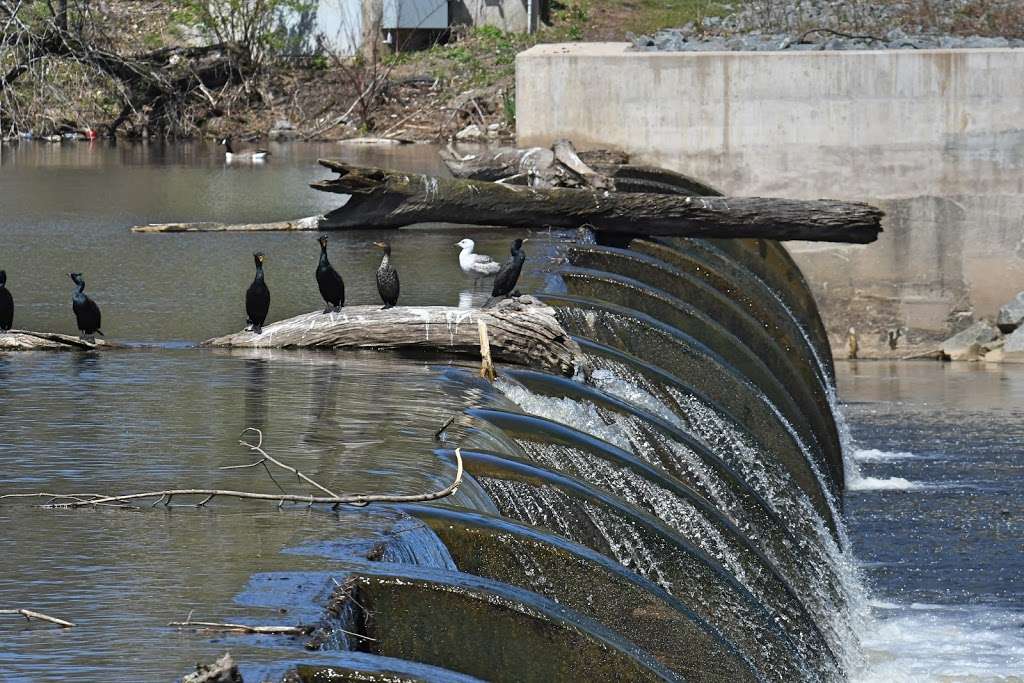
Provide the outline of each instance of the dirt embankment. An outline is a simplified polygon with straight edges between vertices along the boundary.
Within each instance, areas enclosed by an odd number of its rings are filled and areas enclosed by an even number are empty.
[[[638,45],[663,49],[700,49],[701,44],[722,44],[727,49],[778,49],[768,36],[785,36],[788,47],[807,49],[831,47],[845,35],[863,36],[864,46],[878,47],[878,38],[908,44],[945,37],[1024,38],[1024,3],[1016,0],[803,0],[790,3],[731,0],[552,0],[544,18],[547,24],[535,35],[506,34],[494,28],[456,29],[428,50],[354,58],[326,53],[270,60],[256,67],[237,68],[230,50],[203,56],[211,77],[197,83],[187,50],[205,50],[210,38],[183,20],[176,4],[150,0],[109,0],[105,3],[82,3],[89,10],[71,21],[71,34],[77,30],[102,51],[68,49],[66,35],[57,35],[53,53],[42,57],[17,49],[0,54],[0,75],[17,75],[10,83],[0,83],[0,137],[51,135],[91,129],[102,135],[188,137],[219,137],[229,133],[243,138],[316,139],[387,137],[435,141],[457,137],[490,140],[512,137],[515,124],[514,60],[516,53],[539,42],[635,39]],[[152,83],[130,77],[138,65],[162,69]],[[22,74],[17,69],[17,58],[28,55],[32,63]],[[107,52],[128,58],[124,65],[106,60]],[[169,92],[154,96],[161,86]]]

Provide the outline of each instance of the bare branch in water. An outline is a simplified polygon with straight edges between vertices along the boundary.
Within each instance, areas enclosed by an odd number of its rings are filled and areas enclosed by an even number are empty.
[[[185,622],[171,622],[167,625],[181,629],[192,628],[199,632],[224,632],[248,634],[277,635],[307,635],[313,628],[308,626],[286,626],[282,625],[254,626],[242,624],[198,621],[191,621],[191,614]]]
[[[292,503],[319,504],[363,506],[372,503],[400,503],[423,502],[444,498],[456,492],[461,483],[464,471],[460,448],[455,450],[456,464],[456,473],[452,482],[443,489],[427,493],[406,495],[380,494],[361,494],[339,495],[303,473],[268,454],[262,447],[263,435],[259,429],[249,428],[242,433],[254,432],[257,436],[256,444],[242,439],[239,443],[262,456],[260,460],[250,464],[226,467],[220,469],[236,469],[256,467],[262,465],[270,475],[269,463],[292,473],[300,480],[327,495],[304,495],[287,493],[282,489],[280,493],[263,493],[222,489],[189,488],[164,490],[118,495],[108,495],[93,493],[78,493],[64,494],[47,492],[2,494],[0,499],[43,498],[48,500],[37,507],[53,509],[68,509],[103,506],[128,507],[130,502],[154,498],[153,508],[163,502],[167,507],[175,496],[203,496],[202,500],[190,505],[194,507],[204,507],[215,497],[274,501],[281,505],[288,502]]]
[[[64,628],[75,627],[74,623],[31,610],[20,608],[15,609],[0,609],[0,614],[17,614],[23,616],[27,620],[31,621],[32,619],[49,622]]]

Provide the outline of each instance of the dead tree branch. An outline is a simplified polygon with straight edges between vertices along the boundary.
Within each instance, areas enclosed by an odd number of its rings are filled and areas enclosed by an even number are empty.
[[[464,470],[460,449],[455,449],[456,473],[452,482],[442,489],[426,493],[405,495],[383,494],[364,494],[338,495],[296,469],[267,454],[262,447],[262,431],[249,427],[243,433],[254,432],[259,436],[256,444],[240,439],[241,444],[262,456],[258,462],[221,469],[234,469],[256,467],[270,463],[293,474],[300,480],[327,495],[276,493],[263,493],[222,489],[187,488],[173,489],[118,495],[107,495],[91,493],[62,494],[45,492],[0,494],[0,500],[30,498],[44,498],[48,500],[37,507],[52,509],[70,509],[101,506],[124,506],[135,501],[154,499],[153,507],[161,503],[169,507],[174,497],[202,497],[201,501],[188,505],[192,507],[203,507],[216,497],[273,501],[279,504],[292,503],[364,506],[371,503],[400,503],[423,502],[444,498],[456,492],[462,480]]]
[[[15,609],[0,609],[0,614],[17,614],[23,616],[27,621],[36,620],[43,621],[55,624],[63,628],[75,627],[74,623],[38,612],[21,608]]]

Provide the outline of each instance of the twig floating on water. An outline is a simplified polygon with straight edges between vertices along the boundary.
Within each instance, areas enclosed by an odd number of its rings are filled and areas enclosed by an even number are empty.
[[[175,627],[180,629],[193,628],[198,631],[228,632],[235,633],[270,635],[307,635],[312,631],[312,627],[306,626],[286,626],[282,625],[254,626],[242,624],[198,621],[193,621],[189,619],[183,622],[169,622],[168,626]]]
[[[15,609],[0,609],[0,614],[18,614],[25,617],[25,619],[31,621],[32,619],[49,622],[64,628],[75,627],[74,623],[31,610],[20,608]]]

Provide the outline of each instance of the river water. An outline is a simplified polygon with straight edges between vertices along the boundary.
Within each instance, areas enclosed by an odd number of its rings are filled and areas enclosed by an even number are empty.
[[[104,145],[104,143],[4,147],[0,172],[0,260],[17,300],[17,327],[74,333],[68,270],[84,272],[90,294],[102,305],[108,337],[140,345],[124,353],[0,354],[0,492],[136,491],[195,485],[274,491],[262,470],[218,470],[253,460],[236,438],[249,425],[264,429],[269,451],[339,491],[412,493],[445,486],[452,468],[433,454],[433,432],[452,413],[497,399],[442,372],[445,365],[373,353],[227,352],[190,348],[190,343],[243,326],[243,293],[252,277],[252,251],[266,251],[273,320],[320,306],[313,273],[319,249],[312,233],[135,235],[128,225],[178,220],[265,221],[315,214],[336,206],[338,198],[309,190],[308,183],[328,175],[314,161],[325,156],[419,171],[440,171],[436,147],[418,146],[373,152],[332,145],[279,145],[264,166],[224,166],[221,149],[208,145]],[[1024,676],[1024,495],[1021,490],[1024,444],[1024,370],[930,364],[839,363],[839,388],[860,464],[846,502],[851,542],[872,586],[873,621],[865,639],[868,663],[861,680],[1004,680]],[[175,631],[166,622],[184,619],[294,624],[316,616],[317,586],[294,586],[285,572],[302,570],[328,577],[345,565],[337,552],[308,551],[364,543],[394,523],[390,513],[369,509],[339,513],[218,501],[215,509],[39,511],[22,502],[0,506],[0,608],[26,607],[72,620],[80,626],[64,631],[0,616],[0,681],[170,680],[229,648],[241,661],[274,662],[296,657],[296,644],[282,637],[216,636]],[[467,231],[451,228],[391,232],[406,303],[455,305],[486,296],[457,270],[455,242]],[[331,259],[346,278],[349,303],[374,303],[375,232],[331,235]],[[512,234],[472,231],[481,252],[503,256]],[[539,272],[524,281],[524,291],[542,286]],[[458,502],[473,505],[467,486]]]

